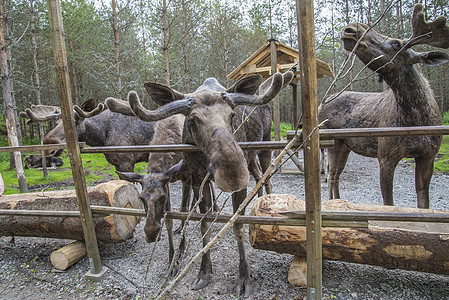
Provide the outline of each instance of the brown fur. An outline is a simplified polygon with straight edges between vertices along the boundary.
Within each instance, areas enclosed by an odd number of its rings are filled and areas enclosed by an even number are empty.
[[[358,57],[373,70],[377,71],[389,86],[389,90],[379,93],[345,92],[324,106],[319,113],[320,121],[330,119],[324,127],[333,129],[346,128],[399,127],[441,125],[441,115],[429,84],[415,64],[419,62],[435,65],[435,57],[442,63],[448,62],[447,55],[433,52],[432,63],[425,53],[417,53],[405,47],[405,41],[398,40],[383,36],[371,29],[364,37],[355,52]],[[330,199],[339,198],[339,181],[340,175],[344,168],[350,151],[366,156],[378,158],[380,168],[380,182],[384,205],[393,205],[393,181],[394,171],[399,161],[405,157],[414,157],[416,164],[416,189],[418,201],[418,207],[429,208],[429,186],[433,170],[433,162],[441,144],[442,136],[400,136],[402,137],[359,138],[337,139],[333,148],[328,149],[329,159],[329,166],[328,183]],[[367,25],[357,23],[353,23],[343,28],[341,37],[346,50],[351,51],[357,41],[367,30]],[[370,61],[375,57],[384,56],[374,61]]]

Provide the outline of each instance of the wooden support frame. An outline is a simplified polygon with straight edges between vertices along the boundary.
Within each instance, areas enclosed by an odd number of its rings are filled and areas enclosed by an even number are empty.
[[[276,95],[272,101],[273,120],[274,124],[274,133],[275,141],[280,141],[280,102],[279,95]],[[277,51],[276,40],[272,39],[271,41],[270,39],[270,50],[271,70],[271,74],[275,74],[279,69],[278,70],[277,57]],[[277,152],[276,157],[278,153],[279,152]]]
[[[303,136],[311,135],[303,147],[305,168],[304,169],[306,212],[307,264],[307,300],[322,299],[322,246],[321,201],[320,160],[319,131],[314,129],[318,124],[318,101],[317,90],[315,40],[314,9],[312,0],[296,0],[296,6],[298,25],[298,36],[300,59],[300,73],[301,85]]]
[[[47,0],[48,9],[51,32],[51,37],[54,59],[56,70],[58,90],[63,123],[67,145],[78,202],[80,214],[88,256],[90,261],[91,269],[86,275],[86,277],[96,280],[101,278],[106,271],[102,266],[93,221],[88,198],[86,185],[75,125],[68,73],[68,68],[64,36],[63,35],[63,25],[60,0]]]

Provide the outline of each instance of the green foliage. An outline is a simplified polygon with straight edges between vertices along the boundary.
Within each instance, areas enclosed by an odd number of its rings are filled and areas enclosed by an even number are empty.
[[[438,154],[435,160],[434,167],[435,170],[441,172],[445,173],[449,173],[449,136],[445,135],[444,137],[443,135],[443,141]]]
[[[445,125],[449,125],[449,111],[447,111],[443,114],[442,119],[442,124]]]
[[[280,127],[280,135],[282,139],[286,139],[287,135],[287,131],[292,130],[293,130],[293,128],[292,124],[283,122],[281,122]],[[271,135],[271,139],[274,140],[274,123],[272,123]]]

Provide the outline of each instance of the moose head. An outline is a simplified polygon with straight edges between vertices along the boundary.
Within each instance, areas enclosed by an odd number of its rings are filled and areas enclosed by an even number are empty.
[[[61,118],[61,109],[55,106],[39,105],[32,105],[31,108],[27,108],[25,111],[20,113],[21,117],[30,119],[26,123],[32,122],[39,123],[41,122],[56,121],[57,125],[44,136],[43,144],[60,144],[65,142],[65,136],[62,119]],[[81,107],[74,104],[74,110],[75,122],[78,134],[79,135],[85,131],[84,124],[84,119],[90,118],[99,114],[107,108],[102,102],[95,106],[95,99],[89,99],[83,103]],[[57,150],[47,150],[44,152],[45,156],[58,156],[62,154],[63,149]]]
[[[166,171],[161,173],[149,173],[145,175],[141,175],[137,173],[116,171],[120,179],[140,183],[142,187],[142,190],[139,197],[143,204],[146,214],[146,221],[144,229],[146,239],[148,243],[155,242],[161,230],[161,219],[165,210],[170,211],[169,190],[169,183],[178,173],[182,166],[183,162],[181,159],[181,161]]]
[[[417,72],[413,66],[415,63],[422,63],[429,66],[438,66],[448,62],[449,56],[443,52],[435,51],[419,53],[411,49],[413,46],[423,44],[445,49],[449,48],[449,28],[446,24],[446,17],[442,16],[429,23],[425,21],[422,4],[417,4],[414,8],[412,16],[412,37],[403,40],[389,37],[379,34],[367,25],[359,23],[352,23],[343,28],[341,35],[344,48],[349,51],[353,51],[359,58],[362,62],[382,76],[390,86],[397,81],[397,74],[404,74],[404,68],[409,72]]]
[[[207,160],[205,168],[211,175],[219,188],[224,191],[238,191],[247,187],[249,180],[249,174],[243,151],[238,145],[234,134],[235,110],[238,106],[261,106],[270,102],[279,92],[285,86],[293,79],[293,72],[287,72],[283,74],[277,73],[261,84],[263,78],[259,75],[251,75],[240,80],[227,90],[214,78],[209,78],[194,92],[190,94],[184,94],[164,85],[156,83],[145,83],[145,88],[155,102],[164,105],[155,111],[150,111],[144,108],[135,92],[129,92],[128,101],[112,98],[108,98],[105,102],[110,110],[129,115],[133,114],[145,121],[153,121],[165,118],[172,114],[181,113],[186,115],[183,142],[197,145]],[[260,95],[254,95],[259,87]]]

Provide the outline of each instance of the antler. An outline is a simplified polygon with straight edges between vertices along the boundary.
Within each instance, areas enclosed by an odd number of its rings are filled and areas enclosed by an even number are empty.
[[[186,115],[190,112],[193,102],[194,101],[192,97],[188,97],[188,98],[171,102],[153,111],[148,110],[143,107],[138,96],[136,92],[132,91],[128,93],[128,102],[110,97],[105,100],[106,105],[108,106],[111,111],[120,113],[126,115],[134,115],[141,119],[141,120],[149,122],[156,121],[166,118],[172,115],[180,113]]]
[[[20,116],[24,118],[29,118],[26,123],[29,124],[32,122],[37,122],[35,123],[50,121],[59,119],[59,118],[61,114],[61,110],[60,108],[55,106],[39,105],[32,105],[31,108],[27,108],[24,112],[20,112]]]
[[[447,18],[443,16],[439,17],[432,22],[429,23],[425,21],[425,17],[422,4],[416,4],[413,11],[412,20],[412,35],[407,42],[407,46],[410,47],[414,45],[422,44],[426,44],[432,46],[445,49],[449,48],[449,26],[446,25]]]
[[[256,95],[240,93],[232,93],[222,92],[222,96],[223,100],[227,101],[232,107],[239,105],[246,105],[255,106],[264,105],[268,103],[278,94],[283,87],[290,83],[294,76],[293,72],[289,71],[283,74],[276,73],[259,86],[260,95]]]
[[[91,111],[84,111],[80,106],[76,105],[74,105],[74,109],[78,115],[81,119],[89,118],[99,114],[108,108],[103,103],[99,103],[96,108]]]

